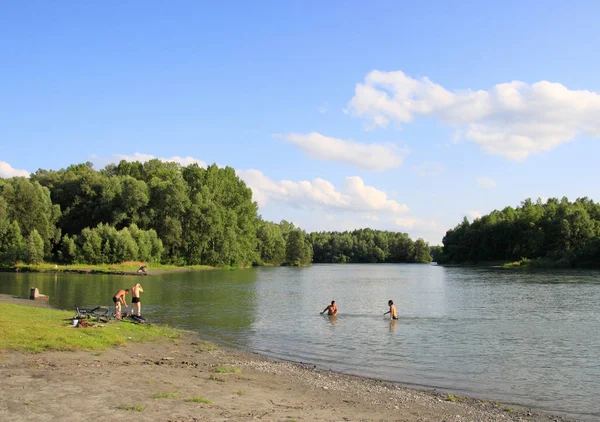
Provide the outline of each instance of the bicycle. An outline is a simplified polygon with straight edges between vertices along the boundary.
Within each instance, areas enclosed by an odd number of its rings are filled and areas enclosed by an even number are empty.
[[[95,319],[100,322],[108,322],[110,318],[109,312],[109,308],[104,306],[97,306],[91,309],[80,308],[76,305],[75,307],[77,312],[73,319],[81,320],[86,319]]]
[[[146,319],[141,316],[133,315],[126,311],[121,311],[121,315],[118,319],[116,313],[111,313],[110,318],[120,321],[127,319],[128,319],[133,323],[144,324],[146,323]]]

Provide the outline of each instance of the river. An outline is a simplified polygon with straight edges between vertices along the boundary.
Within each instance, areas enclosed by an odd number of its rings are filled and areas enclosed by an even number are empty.
[[[199,332],[226,344],[278,358],[314,364],[322,368],[509,403],[592,420],[600,418],[600,271],[518,271],[498,269],[443,267],[433,265],[339,264],[318,265],[308,268],[258,268],[243,270],[199,271],[136,278],[124,276],[99,275],[0,273],[0,293],[28,296],[31,285],[50,296],[50,303],[59,308],[74,309],[74,305],[112,305],[111,296],[119,289],[139,281],[143,284],[142,312],[149,321],[165,323]],[[389,299],[393,299],[398,310],[398,322],[383,316]],[[318,313],[336,299],[340,314],[334,319]]]

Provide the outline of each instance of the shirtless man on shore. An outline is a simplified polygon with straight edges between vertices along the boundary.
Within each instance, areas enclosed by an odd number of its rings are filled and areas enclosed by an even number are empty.
[[[398,319],[397,315],[397,311],[395,306],[392,300],[390,300],[388,301],[389,311],[384,313],[384,315],[389,314],[390,314],[390,319],[392,320],[396,320]]]
[[[326,307],[321,313],[322,314],[326,312],[327,310],[327,315],[332,316],[337,315],[338,309],[335,301],[332,301],[331,304]]]
[[[126,304],[125,296],[130,293],[130,289],[124,289],[126,290],[121,289],[116,293],[115,294],[113,298],[113,302],[115,303],[115,313],[116,319],[120,320],[121,318],[121,304],[123,304],[126,308],[127,306],[127,302]]]
[[[140,283],[136,283],[136,285],[132,287],[131,292],[132,290],[132,305],[130,313],[130,315],[134,315],[134,309],[138,308],[137,309],[137,316],[141,316],[141,310],[140,293],[144,291]]]

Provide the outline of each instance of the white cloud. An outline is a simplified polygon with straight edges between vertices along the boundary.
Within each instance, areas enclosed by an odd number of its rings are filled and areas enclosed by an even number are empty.
[[[437,162],[426,162],[418,166],[413,166],[413,171],[422,176],[427,177],[432,177],[436,176],[440,174],[445,170],[443,165]]]
[[[324,105],[319,106],[318,110],[320,114],[325,114],[328,110],[327,104],[322,104]]]
[[[307,134],[292,133],[284,135],[274,135],[277,137],[285,140],[295,145],[310,157],[318,160],[340,162],[353,165],[367,170],[378,171],[382,171],[401,166],[403,161],[409,150],[405,148],[400,148],[396,145],[392,143],[371,144],[352,141],[329,137],[315,132]]]
[[[446,230],[439,225],[435,220],[427,220],[408,217],[410,218],[395,218],[394,221],[395,225],[400,228],[407,231],[413,240],[418,238],[422,238],[432,245],[439,244],[444,235]]]
[[[402,228],[407,229],[416,229],[439,230],[439,226],[435,221],[431,220],[425,220],[414,218],[396,218],[394,221],[396,225]]]
[[[312,181],[301,181],[297,182],[286,180],[274,181],[266,176],[261,171],[250,169],[252,170],[238,170],[237,173],[253,191],[253,198],[262,207],[271,202],[290,205],[299,208],[322,208],[331,210],[361,212],[368,213],[377,212],[400,213],[408,210],[407,206],[396,201],[388,198],[386,193],[370,186],[366,186],[361,178],[356,176],[346,178],[344,184],[339,190],[330,182],[321,178],[317,178]]]
[[[0,178],[23,177],[29,177],[30,173],[27,171],[13,168],[10,164],[4,161],[0,161]]]
[[[377,215],[370,213],[365,213],[360,216],[361,219],[365,221],[379,221],[379,217]]]
[[[477,184],[487,189],[492,189],[496,187],[496,182],[492,179],[485,177],[477,177],[476,180]]]
[[[391,120],[403,123],[411,122],[416,116],[430,116],[455,126],[459,131],[455,141],[463,137],[478,144],[486,152],[518,161],[523,160],[531,154],[549,150],[574,139],[579,133],[593,137],[600,137],[600,95],[586,90],[571,90],[559,83],[542,81],[532,84],[516,81],[498,84],[489,90],[478,90],[450,91],[426,78],[415,79],[406,75],[401,71],[385,72],[374,70],[366,76],[364,83],[356,85],[355,95],[350,102],[348,110],[356,115],[367,117],[372,126],[387,126]]]
[[[457,144],[460,143],[463,135],[462,131],[458,130],[456,130],[453,135],[451,143],[453,144]]]
[[[476,219],[481,217],[482,215],[479,211],[475,210],[470,210],[466,212],[472,219]]]

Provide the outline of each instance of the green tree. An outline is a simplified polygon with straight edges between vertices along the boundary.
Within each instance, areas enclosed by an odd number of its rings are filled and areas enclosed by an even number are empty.
[[[11,265],[24,258],[25,253],[24,252],[25,247],[24,242],[18,222],[14,220],[7,227],[5,235],[0,243],[0,255],[2,262],[7,263]]]
[[[78,253],[77,248],[76,241],[74,238],[70,238],[67,234],[62,237],[60,249],[59,261],[69,264],[75,262]]]
[[[448,231],[443,241],[444,245],[442,257],[449,262],[476,262],[488,260],[501,260],[514,261],[526,258],[536,265],[542,263],[554,266],[576,266],[580,265],[593,266],[591,257],[595,255],[595,244],[594,240],[599,233],[600,225],[600,206],[587,198],[581,198],[572,203],[566,198],[551,198],[544,203],[539,199],[535,203],[530,199],[525,199],[518,208],[506,207],[500,211],[495,210],[470,224],[464,221],[453,229]]]
[[[22,177],[17,177],[3,181],[0,185],[0,196],[3,197],[6,204],[6,211],[8,219],[17,221],[25,238],[35,229],[41,237],[44,243],[45,253],[50,254],[55,241],[55,234],[56,229],[55,224],[60,214],[60,208],[52,204],[49,190],[38,183]]]
[[[257,231],[257,240],[261,263],[279,264],[283,263],[286,256],[286,245],[281,228],[281,226],[271,222],[262,222]]]
[[[152,245],[149,237],[147,232],[138,228],[137,224],[133,224],[128,228],[132,238],[136,242],[138,252],[137,257],[140,261],[148,262],[152,260]]]
[[[26,246],[26,262],[30,264],[37,264],[43,260],[44,256],[44,242],[42,238],[39,234],[36,229],[34,229],[29,235],[27,239]]]
[[[305,237],[305,233],[298,229],[289,232],[286,247],[286,264],[294,266],[304,266],[309,265],[312,261],[312,247]]]
[[[413,261],[417,263],[429,263],[433,260],[430,254],[430,249],[428,244],[423,239],[419,238],[414,243],[414,256]]]
[[[117,263],[125,261],[130,261],[137,260],[138,256],[139,249],[138,245],[132,236],[128,228],[124,228],[118,232],[115,238],[114,251],[114,258],[113,262]]]
[[[430,246],[430,255],[433,262],[442,263],[444,262],[443,250],[442,246],[436,245],[434,246]]]
[[[98,231],[89,228],[85,228],[81,232],[81,234],[78,238],[78,249],[79,255],[77,259],[78,262],[93,264],[99,264],[103,262],[103,240]]]
[[[120,187],[118,195],[115,199],[116,205],[113,213],[114,215],[113,220],[118,226],[125,227],[137,223],[142,222],[143,218],[143,214],[150,200],[149,193],[149,189],[146,183],[142,180],[138,180],[128,175],[120,178]]]

